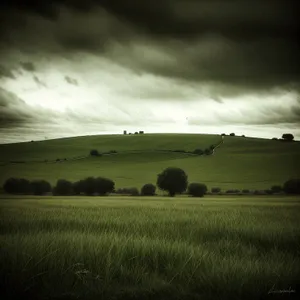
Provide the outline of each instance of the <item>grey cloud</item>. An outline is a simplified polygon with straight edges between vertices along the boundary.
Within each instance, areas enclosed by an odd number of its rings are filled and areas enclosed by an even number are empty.
[[[14,79],[16,78],[12,72],[12,71],[2,65],[0,65],[0,78],[2,77],[11,78],[9,79]]]
[[[78,81],[75,79],[68,76],[65,76],[65,78],[66,82],[72,85],[78,86]]]
[[[20,63],[23,69],[30,72],[34,72],[36,70],[35,65],[31,62],[22,62]]]

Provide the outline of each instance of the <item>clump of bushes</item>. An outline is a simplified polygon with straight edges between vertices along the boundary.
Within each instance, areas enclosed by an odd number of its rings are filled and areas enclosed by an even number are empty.
[[[194,197],[202,197],[206,194],[207,190],[207,186],[205,184],[199,183],[190,183],[188,187],[188,194]]]
[[[216,187],[212,187],[214,188],[211,188],[211,192],[214,193],[220,193],[221,192],[221,188]]]
[[[205,152],[201,149],[196,149],[191,153],[198,155],[203,155],[204,153]]]
[[[272,192],[274,193],[278,193],[282,192],[283,188],[282,190],[282,186],[278,185],[273,185],[271,188]]]
[[[142,188],[141,191],[141,195],[144,196],[153,196],[155,195],[156,187],[156,186],[150,183],[149,184],[145,184]]]
[[[133,187],[131,188],[118,188],[116,191],[117,194],[126,195],[134,196],[138,196],[139,194],[139,192],[137,188]]]
[[[90,156],[101,156],[101,154],[97,151],[99,150],[94,149],[90,151]]]

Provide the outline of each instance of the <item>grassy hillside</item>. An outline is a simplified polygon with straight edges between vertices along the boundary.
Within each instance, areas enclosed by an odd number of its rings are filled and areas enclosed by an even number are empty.
[[[295,299],[299,296],[300,260],[298,253],[299,245],[299,200],[295,197],[258,197],[241,197],[191,199],[178,197],[173,199],[140,197],[134,198],[111,197],[107,198],[75,197],[45,197],[41,199],[34,197],[8,197],[0,198],[0,229],[1,235],[0,246],[0,288],[3,299],[46,299],[50,300],[93,299],[131,299],[178,299],[185,300],[208,299],[248,300],[261,299]],[[268,294],[272,290],[296,290],[290,294]]]
[[[217,186],[225,189],[236,188],[261,189],[268,188],[274,184],[281,184],[291,177],[300,177],[300,142],[286,143],[263,139],[232,137],[226,136],[221,147],[217,148],[213,156],[196,156],[180,153],[165,152],[161,150],[173,150],[180,149],[189,151],[199,148],[204,149],[211,145],[220,142],[221,138],[217,135],[173,134],[146,134],[129,136],[117,135],[91,136],[26,143],[0,145],[0,181],[1,185],[8,177],[24,177],[30,179],[48,179],[53,185],[58,178],[65,178],[71,180],[77,180],[89,176],[105,176],[114,180],[117,187],[128,187],[135,186],[139,188],[146,183],[155,183],[158,173],[168,166],[182,167],[188,174],[190,182],[195,181],[205,182],[209,187]],[[90,157],[77,160],[71,158],[88,156],[90,149],[96,149],[102,152],[117,150],[117,154],[103,156],[98,158]],[[68,159],[64,162],[58,163],[52,162],[57,158]],[[24,163],[10,163],[10,161],[24,161]],[[50,161],[46,164],[44,160]]]

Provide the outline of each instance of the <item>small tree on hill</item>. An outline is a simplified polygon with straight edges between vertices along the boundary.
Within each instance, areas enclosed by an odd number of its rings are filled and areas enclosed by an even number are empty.
[[[289,133],[286,133],[282,135],[282,139],[284,139],[286,141],[293,141],[294,139],[294,138],[293,134]]]
[[[199,183],[190,183],[188,187],[188,194],[194,197],[203,197],[204,195],[207,191],[207,186],[205,184]]]
[[[230,136],[235,136],[235,133],[230,133]]]
[[[188,177],[184,171],[183,169],[172,167],[170,167],[165,169],[162,173],[158,174],[157,181],[157,185],[160,189],[168,192],[169,196],[173,197],[178,193],[182,193],[186,191],[188,183]]]
[[[156,189],[155,185],[148,183],[150,184],[146,184],[142,187],[141,191],[141,195],[146,196],[154,196],[155,194]]]

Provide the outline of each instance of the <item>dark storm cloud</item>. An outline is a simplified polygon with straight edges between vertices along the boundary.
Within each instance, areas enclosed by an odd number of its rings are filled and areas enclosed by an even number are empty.
[[[7,68],[1,65],[0,66],[0,78],[3,77],[9,78],[11,79],[15,79],[15,77],[11,70],[10,70]]]
[[[275,86],[299,91],[299,81],[300,49],[297,37],[299,27],[297,17],[297,1],[289,0],[260,1],[256,0],[162,0],[157,2],[142,0],[80,0],[30,1],[13,0],[5,1],[6,9],[4,27],[7,29],[2,31],[2,41],[8,40],[13,47],[18,47],[18,43],[28,44],[26,49],[30,48],[30,41],[36,45],[36,55],[41,51],[48,51],[60,46],[59,54],[68,57],[69,53],[84,51],[107,57],[139,74],[150,73],[160,76],[178,79],[190,82],[215,86],[214,95],[217,100],[224,96],[232,96],[255,91],[267,91]],[[24,30],[24,35],[20,37]]]
[[[20,63],[23,69],[30,72],[34,72],[36,70],[35,65],[31,62],[22,62]]]
[[[75,79],[68,76],[65,76],[65,78],[66,82],[72,85],[78,86],[78,81]]]

